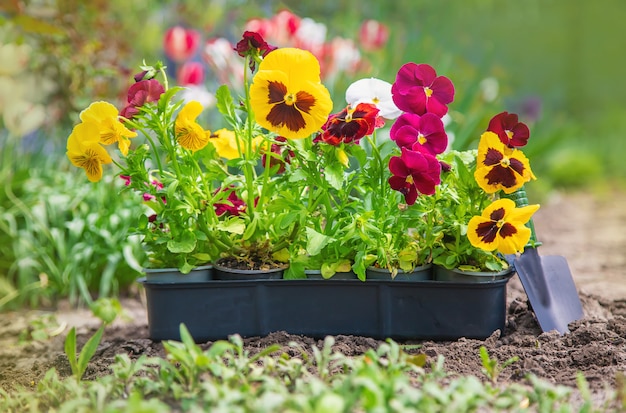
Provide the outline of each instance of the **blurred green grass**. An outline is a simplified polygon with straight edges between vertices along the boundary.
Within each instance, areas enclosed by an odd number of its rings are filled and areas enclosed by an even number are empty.
[[[355,23],[365,18],[379,19],[389,25],[392,31],[389,57],[380,71],[387,74],[406,61],[429,62],[456,82],[458,102],[468,86],[461,70],[453,65],[445,67],[447,56],[451,55],[472,65],[480,77],[493,77],[498,80],[503,100],[502,110],[520,113],[528,99],[541,102],[540,118],[531,124],[531,139],[528,148],[537,176],[549,180],[549,186],[572,188],[604,185],[608,181],[623,182],[626,178],[626,164],[622,161],[626,150],[626,82],[624,78],[624,36],[626,16],[626,2],[619,0],[601,0],[594,2],[579,0],[464,0],[371,2],[349,1],[340,3],[329,0],[319,0],[315,2],[284,1],[285,5],[302,15],[323,16],[328,25],[350,31]]]

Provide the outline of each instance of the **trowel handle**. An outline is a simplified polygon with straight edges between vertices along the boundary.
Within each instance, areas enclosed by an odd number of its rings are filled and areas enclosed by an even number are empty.
[[[522,186],[514,192],[510,194],[504,194],[503,197],[510,199],[514,201],[517,207],[524,207],[529,205],[528,198],[524,186]],[[542,245],[537,239],[533,221],[531,218],[526,225],[530,228],[531,232],[530,240],[528,246],[535,247]]]

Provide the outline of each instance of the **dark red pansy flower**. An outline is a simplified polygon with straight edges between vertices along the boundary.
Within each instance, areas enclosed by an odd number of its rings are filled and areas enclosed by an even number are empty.
[[[494,116],[490,121],[487,130],[497,134],[502,142],[509,147],[521,147],[526,145],[530,136],[530,131],[527,125],[518,121],[518,115],[504,111]]]
[[[402,111],[422,115],[426,113],[433,113],[440,117],[444,116],[448,111],[447,105],[453,101],[455,91],[452,82],[446,76],[437,76],[436,71],[429,64],[418,64],[410,62],[401,67],[397,74],[396,79],[392,86],[392,98],[397,107]]]
[[[390,138],[395,141],[398,146],[413,149],[416,144],[434,156],[444,152],[448,144],[448,138],[442,120],[436,115],[431,113],[427,113],[422,116],[410,113],[404,113],[395,121],[390,130]]]
[[[435,188],[440,182],[441,166],[436,157],[428,153],[402,148],[401,156],[395,156],[390,159],[389,164],[389,168],[392,174],[388,181],[391,188],[400,192],[404,195],[407,205],[413,205],[419,195],[431,195],[435,193]]]
[[[236,45],[234,49],[241,57],[251,56],[250,63],[250,68],[253,73],[256,66],[256,61],[255,57],[261,56],[264,57],[270,52],[277,48],[268,44],[259,33],[251,31],[245,31],[241,40]]]
[[[355,108],[348,106],[338,113],[331,115],[322,127],[322,132],[319,136],[318,140],[338,147],[342,143],[358,143],[363,136],[371,135],[377,125],[377,121],[379,109],[375,105],[367,103],[358,103]]]
[[[125,118],[130,119],[140,112],[138,108],[149,102],[156,102],[164,92],[164,88],[158,80],[154,79],[149,80],[142,80],[135,83],[129,88],[127,98],[128,104],[120,111],[120,115]]]
[[[276,47],[269,45],[263,38],[259,33],[250,31],[245,31],[241,40],[237,44],[234,50],[236,50],[240,56],[244,57],[252,52],[258,52],[261,56],[265,56],[268,53],[276,49]]]

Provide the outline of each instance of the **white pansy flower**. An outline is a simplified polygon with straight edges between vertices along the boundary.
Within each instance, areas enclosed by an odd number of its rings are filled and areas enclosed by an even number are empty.
[[[388,119],[394,119],[400,116],[402,110],[398,109],[392,99],[391,84],[383,80],[375,78],[365,78],[356,81],[349,86],[346,91],[346,101],[353,107],[360,103],[370,103],[375,105],[379,110],[379,116]]]

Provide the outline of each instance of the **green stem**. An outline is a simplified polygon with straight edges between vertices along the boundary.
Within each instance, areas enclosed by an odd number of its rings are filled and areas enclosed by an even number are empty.
[[[247,114],[245,133],[244,161],[243,166],[247,187],[247,208],[250,216],[253,216],[255,205],[255,188],[254,184],[256,176],[253,166],[251,163],[252,157],[252,149],[254,122],[254,114],[250,105],[249,77],[248,74],[249,61],[250,57],[246,55],[244,69],[244,88],[245,98],[244,103]],[[265,188],[260,188],[263,193]]]
[[[146,139],[149,143],[155,156],[160,175],[163,175],[163,169],[161,159],[158,152],[158,147],[148,132],[147,132],[145,127],[132,120],[128,119],[124,119],[124,123],[129,125],[132,128],[141,132]]]
[[[372,154],[377,163],[378,167],[379,175],[378,173],[379,181],[379,192],[380,199],[376,201],[376,197],[372,200],[373,204],[375,202],[379,203],[385,201],[387,192],[386,190],[387,186],[385,181],[384,172],[384,166],[380,151],[377,145],[376,140],[376,130],[372,135],[366,136],[367,140],[370,145],[372,150]],[[380,204],[373,207],[376,212],[378,214],[382,213],[384,208],[383,209]],[[377,220],[379,218],[377,215]]]
[[[166,74],[165,69],[166,67],[161,65],[159,68],[160,73],[162,74],[164,86],[164,90],[167,91],[169,88],[167,73]]]

